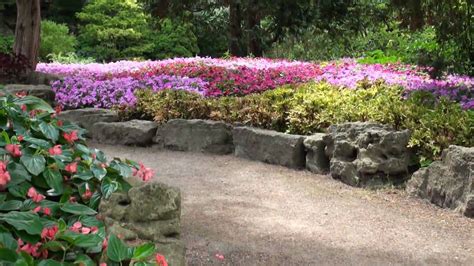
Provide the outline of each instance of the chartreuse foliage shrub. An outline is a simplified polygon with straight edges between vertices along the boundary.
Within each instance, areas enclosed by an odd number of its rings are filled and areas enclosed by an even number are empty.
[[[0,265],[96,265],[100,262],[105,262],[109,265],[120,265],[131,262],[144,262],[139,265],[152,265],[145,262],[154,252],[154,244],[147,244],[134,248],[128,247],[117,237],[112,235],[107,239],[104,223],[96,215],[99,202],[103,197],[108,198],[114,191],[126,191],[131,187],[126,179],[132,176],[137,176],[145,180],[151,178],[151,170],[130,160],[114,159],[108,162],[103,152],[87,147],[82,136],[83,130],[73,125],[56,119],[54,110],[39,98],[7,95],[0,98]]]
[[[391,87],[383,83],[367,84],[360,83],[358,88],[351,90],[332,86],[326,83],[310,83],[297,88],[285,87],[259,94],[253,94],[242,97],[205,98],[189,92],[167,90],[156,93],[151,91],[137,91],[137,105],[130,115],[153,119],[158,122],[164,122],[172,118],[221,120],[231,123],[239,122],[248,125],[290,133],[307,135],[323,131],[332,124],[355,121],[374,121],[390,125],[397,129],[410,129],[412,133],[410,145],[417,149],[422,159],[432,159],[438,157],[443,149],[452,144],[467,146],[473,146],[474,112],[470,110],[462,110],[459,104],[443,99],[437,99],[427,92],[413,92],[407,100],[401,87]]]
[[[75,52],[75,47],[77,43],[75,36],[69,34],[69,29],[66,24],[58,24],[52,21],[46,20],[41,21],[41,34],[40,57],[43,61],[44,60],[48,59],[49,55],[66,54]]]

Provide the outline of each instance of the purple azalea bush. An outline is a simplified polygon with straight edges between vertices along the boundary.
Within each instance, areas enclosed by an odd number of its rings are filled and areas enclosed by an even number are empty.
[[[63,81],[57,81],[52,84],[52,88],[56,93],[56,101],[60,103],[66,108],[94,107],[97,108],[111,108],[115,106],[134,106],[136,102],[134,92],[138,89],[150,89],[157,91],[168,89],[184,90],[197,93],[202,95],[207,83],[198,78],[193,78],[162,75],[158,76],[152,76],[141,80],[130,77],[123,77],[101,80],[79,76],[66,77]]]

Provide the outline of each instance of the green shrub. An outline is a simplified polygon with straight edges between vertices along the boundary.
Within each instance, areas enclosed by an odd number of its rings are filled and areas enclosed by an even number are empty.
[[[56,63],[69,64],[83,64],[94,63],[95,59],[91,57],[82,57],[73,52],[65,54],[60,53],[56,54],[49,54],[48,59],[52,62]]]
[[[142,57],[152,51],[153,45],[151,38],[152,34],[149,24],[150,17],[146,15],[137,3],[133,0],[91,0],[77,16],[80,21],[79,34],[78,38],[81,50],[85,55],[93,57],[99,60],[111,61],[112,60]]]
[[[159,22],[159,30],[154,33],[152,38],[153,46],[151,53],[148,57],[154,59],[161,59],[177,57],[192,57],[199,53],[199,49],[197,45],[197,39],[192,30],[192,25],[188,23],[178,22],[169,19],[165,19]]]
[[[14,36],[13,36],[7,35],[9,36],[0,36],[0,53],[3,53],[8,54],[12,52],[13,48],[14,40]]]
[[[138,103],[133,115],[161,122],[176,118],[191,119],[206,119],[219,120],[231,123],[241,123],[252,126],[284,132],[307,135],[323,131],[332,124],[360,121],[372,121],[390,125],[396,129],[410,129],[412,133],[410,145],[418,150],[421,157],[425,159],[437,158],[442,150],[451,144],[466,146],[473,146],[474,112],[462,110],[458,103],[452,102],[445,99],[436,102],[432,96],[428,97],[424,92],[414,92],[409,99],[405,101],[402,89],[398,87],[392,87],[380,82],[373,84],[360,84],[359,89],[351,90],[334,87],[326,83],[312,83],[303,85],[297,88],[286,87],[258,94],[253,94],[241,97],[204,98],[198,95],[183,91],[166,90],[161,92],[141,91],[137,93]]]
[[[74,36],[69,34],[69,29],[66,24],[58,24],[52,21],[46,20],[41,21],[41,34],[40,57],[42,60],[46,60],[49,55],[65,54],[75,52],[75,46],[77,45],[77,41]]]

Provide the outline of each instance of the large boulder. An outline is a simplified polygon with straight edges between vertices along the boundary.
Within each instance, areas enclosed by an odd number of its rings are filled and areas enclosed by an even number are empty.
[[[24,92],[28,95],[34,96],[40,98],[53,105],[55,101],[55,93],[51,88],[51,86],[45,85],[34,85],[14,84],[9,84],[4,87],[4,90],[12,94],[20,93]]]
[[[50,85],[55,81],[64,79],[63,78],[63,77],[59,75],[47,73],[39,72],[31,72],[28,76],[26,82],[27,84],[46,85]]]
[[[329,127],[328,131],[328,135],[324,137],[326,145],[326,154],[330,159],[330,172],[332,177],[352,186],[381,186],[388,182],[395,183],[400,183],[407,179],[412,167],[412,152],[407,148],[411,133],[407,130],[401,131],[396,131],[387,126],[375,123],[365,122],[355,122],[335,125]]]
[[[304,136],[287,134],[269,130],[265,130],[249,127],[235,127],[233,130],[233,138],[235,149],[235,155],[240,157],[288,167],[298,169],[304,168],[305,164],[305,152],[303,142],[305,138]]]
[[[90,131],[95,124],[101,122],[115,122],[119,121],[119,117],[116,111],[106,109],[94,108],[85,108],[83,109],[69,110],[61,112],[58,116],[58,120],[59,119],[67,121],[72,122],[83,128],[85,128],[88,132],[87,136],[89,137],[91,136]]]
[[[232,127],[226,123],[214,121],[202,120],[193,120],[175,119],[163,124],[158,127],[154,141],[163,147],[171,150],[186,151],[200,152],[218,154],[227,154],[233,152],[232,131]]]
[[[127,193],[116,193],[106,200],[102,200],[99,206],[100,215],[104,218],[107,228],[108,234],[120,235],[126,241],[134,243],[145,241],[154,242],[158,249],[165,257],[170,265],[185,265],[185,248],[184,244],[180,239],[181,195],[178,189],[159,183],[146,183],[143,185],[131,188]]]
[[[92,139],[99,143],[110,144],[146,146],[152,144],[153,137],[156,135],[157,125],[155,122],[142,120],[130,120],[132,121],[120,122],[98,122],[93,125],[90,132]]]
[[[454,209],[469,217],[474,217],[474,147],[469,147],[451,146],[444,150],[441,161],[433,162],[430,166],[421,169],[414,173],[411,179],[407,184],[407,190],[410,194],[422,197],[441,207]]]
[[[304,145],[306,152],[306,169],[314,173],[319,174],[327,174],[329,171],[329,159],[325,152],[326,144],[324,140],[327,134],[322,133],[318,133],[311,136],[306,137],[304,141]]]

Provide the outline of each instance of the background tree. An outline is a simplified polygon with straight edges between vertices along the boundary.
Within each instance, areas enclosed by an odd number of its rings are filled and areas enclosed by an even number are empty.
[[[41,19],[40,0],[16,0],[17,8],[17,18],[15,31],[14,54],[19,57],[25,57],[28,63],[27,67],[31,70],[35,70],[38,60],[40,40],[40,29]]]

